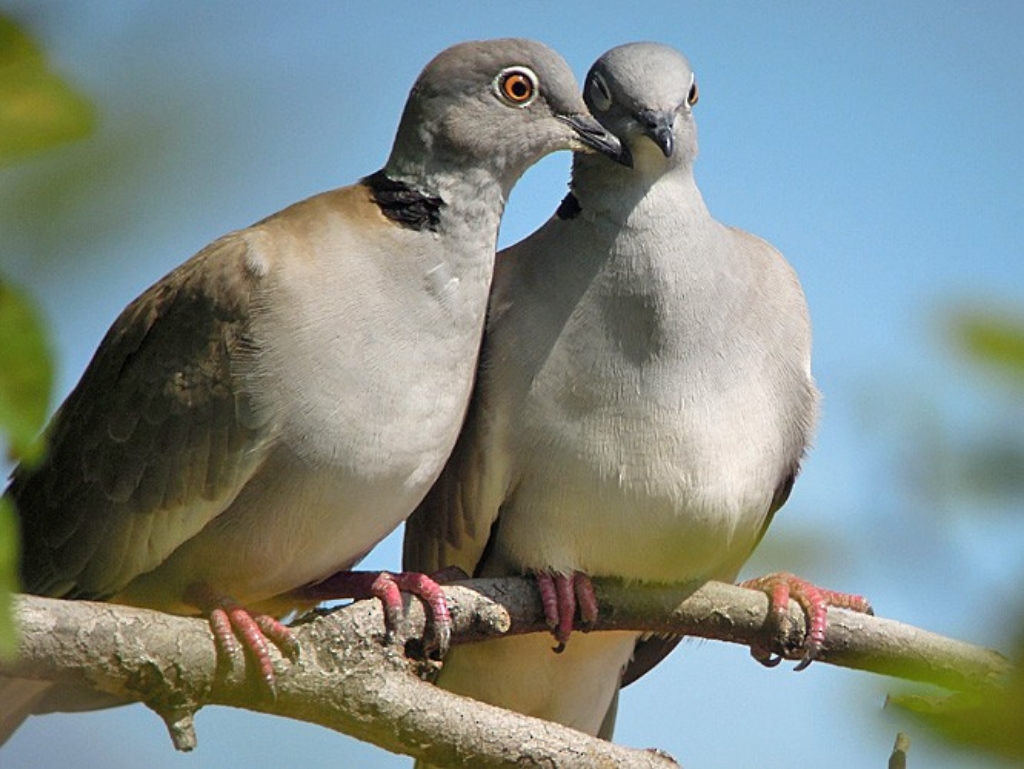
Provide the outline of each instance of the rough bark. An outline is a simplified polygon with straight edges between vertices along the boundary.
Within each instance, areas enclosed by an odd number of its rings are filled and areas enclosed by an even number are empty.
[[[303,651],[295,664],[276,658],[277,697],[271,700],[246,674],[243,660],[219,664],[207,622],[114,605],[20,596],[16,605],[22,637],[19,660],[0,664],[0,673],[82,686],[127,699],[144,701],[164,718],[177,748],[188,749],[196,743],[191,717],[203,704],[231,705],[320,724],[388,749],[438,764],[505,765],[662,767],[676,765],[667,755],[614,745],[557,725],[494,708],[441,691],[422,680],[436,663],[418,659],[417,640],[423,634],[425,615],[417,599],[409,600],[405,622],[390,644],[384,638],[382,610],[377,602],[365,601],[304,620],[295,627]],[[711,582],[694,592],[692,586],[630,586],[614,581],[594,580],[602,616],[593,630],[628,629],[697,636],[774,649],[792,658],[804,636],[804,617],[797,604],[791,604],[789,627],[774,631],[767,627],[767,598],[756,591]],[[1002,655],[890,620],[831,609],[827,644],[819,661],[965,690],[996,686],[1010,667]],[[545,631],[536,589],[530,579],[469,580],[446,588],[452,613],[455,642],[466,643],[499,634]]]

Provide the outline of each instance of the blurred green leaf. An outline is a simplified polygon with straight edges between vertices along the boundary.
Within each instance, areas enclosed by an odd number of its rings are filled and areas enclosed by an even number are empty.
[[[16,459],[32,460],[38,456],[43,446],[39,433],[48,411],[53,377],[52,365],[45,330],[41,319],[35,308],[23,294],[0,277],[0,435],[6,435],[10,454]]]
[[[952,743],[992,755],[1024,762],[1024,669],[1020,666],[1024,659],[1024,641],[1018,647],[1009,679],[1002,688],[966,693],[958,693],[947,696],[929,696],[914,694],[892,695],[888,702],[902,709],[924,724],[932,731]]]
[[[95,125],[95,114],[91,103],[48,67],[41,50],[17,24],[0,14],[0,166],[30,153],[61,143],[85,137]]]
[[[17,582],[18,534],[18,524],[10,499],[0,496],[0,659],[7,659],[15,654],[17,636],[13,612],[12,594],[20,589]]]
[[[975,361],[1009,375],[1024,387],[1024,318],[1010,316],[990,311],[965,311],[954,315],[952,322],[954,339],[958,347]]]
[[[0,14],[0,166],[49,147],[86,136],[95,126],[95,114],[91,103],[49,68],[41,49],[21,27],[5,15]],[[39,315],[27,297],[0,278],[0,446],[5,443],[12,458],[21,461],[35,461],[42,453],[44,442],[39,436],[49,405],[53,374],[45,330]],[[11,500],[0,497],[0,656],[14,652],[15,630],[11,609],[11,593],[17,589],[19,538],[17,519]]]
[[[1019,435],[993,435],[989,437],[987,442],[968,446],[959,457],[959,467],[954,468],[954,478],[960,481],[960,493],[970,493],[978,502],[993,501],[1005,501],[1009,510],[1018,513],[1021,506],[1008,504],[1024,497],[1024,442]]]

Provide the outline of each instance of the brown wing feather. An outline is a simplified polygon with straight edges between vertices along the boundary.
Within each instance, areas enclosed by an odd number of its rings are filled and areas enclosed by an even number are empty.
[[[114,594],[136,576],[156,567],[228,505],[261,460],[272,431],[266,415],[257,414],[243,384],[244,362],[254,352],[247,334],[250,303],[258,287],[258,277],[247,268],[245,235],[237,233],[218,240],[154,285],[126,308],[108,332],[82,378],[50,423],[48,456],[34,469],[17,468],[8,492],[19,510],[23,540],[22,577],[26,591],[59,596],[103,598]]]

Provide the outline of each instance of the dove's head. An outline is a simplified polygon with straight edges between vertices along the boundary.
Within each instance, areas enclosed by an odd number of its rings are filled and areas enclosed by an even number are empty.
[[[387,169],[400,175],[441,170],[459,173],[481,170],[493,174],[507,190],[532,163],[557,150],[600,152],[617,159],[622,151],[619,140],[600,125],[588,112],[569,66],[556,52],[541,43],[523,39],[498,39],[462,43],[444,50],[426,66],[410,92]]]
[[[616,47],[602,55],[589,70],[584,87],[584,98],[593,115],[609,130],[619,137],[625,150],[632,154],[634,163],[638,166],[690,165],[697,154],[696,128],[692,113],[698,94],[695,75],[687,59],[672,47],[656,43],[638,42]]]

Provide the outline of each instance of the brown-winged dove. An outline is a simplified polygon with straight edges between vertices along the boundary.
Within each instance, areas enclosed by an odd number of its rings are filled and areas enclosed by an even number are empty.
[[[349,186],[317,195],[217,240],[145,291],[114,322],[84,374],[50,424],[48,453],[41,466],[16,468],[8,493],[19,509],[23,549],[21,577],[28,593],[107,600],[184,614],[208,614],[224,647],[237,647],[236,635],[256,656],[263,679],[273,683],[267,640],[291,652],[289,632],[275,620],[309,598],[294,591],[352,566],[410,513],[433,483],[453,448],[470,396],[491,281],[498,225],[511,188],[529,165],[555,150],[598,151],[617,157],[620,143],[589,116],[569,67],[552,49],[530,40],[504,39],[456,44],[429,62],[411,90],[390,156],[381,170]],[[46,687],[0,680],[0,742],[16,727]]]

